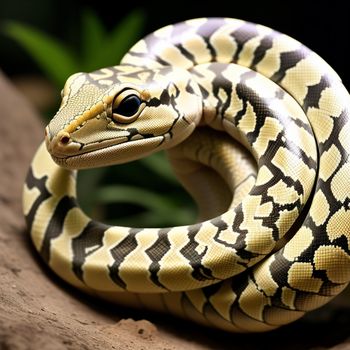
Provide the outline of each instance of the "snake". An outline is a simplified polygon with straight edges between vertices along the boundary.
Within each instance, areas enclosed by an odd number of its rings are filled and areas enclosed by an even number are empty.
[[[46,264],[66,282],[89,294],[123,306],[149,309],[188,319],[203,325],[231,332],[265,332],[295,321],[308,312],[325,304],[341,292],[350,281],[350,97],[339,76],[322,58],[293,38],[265,26],[237,19],[212,17],[188,20],[156,30],[139,41],[126,53],[118,65],[86,73],[76,73],[69,77],[62,91],[62,101],[58,111],[45,129],[45,139],[39,147],[31,163],[23,189],[23,210],[32,242]],[[199,205],[199,220],[192,224],[173,227],[143,228],[108,225],[88,217],[79,206],[76,191],[77,171],[81,169],[119,164],[142,158],[164,149],[179,180]]]

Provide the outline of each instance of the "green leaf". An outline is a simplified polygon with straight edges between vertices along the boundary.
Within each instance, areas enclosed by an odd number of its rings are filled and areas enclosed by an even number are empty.
[[[196,220],[196,214],[194,210],[177,209],[176,211],[170,210],[166,213],[161,213],[154,211],[148,211],[132,215],[124,216],[126,217],[115,219],[111,219],[107,222],[112,225],[124,226],[137,227],[167,227],[185,225],[194,223]]]
[[[147,211],[145,212],[133,215],[129,215],[125,217],[112,220],[110,220],[108,224],[120,226],[135,227],[161,227],[172,226],[177,225],[169,220],[169,218],[162,215],[158,215],[160,213]]]
[[[133,215],[129,215],[125,217],[111,220],[109,220],[109,224],[114,225],[120,226],[135,227],[159,227],[164,226],[164,216],[161,216],[154,212],[147,211],[137,214]]]
[[[123,56],[138,39],[141,33],[145,18],[143,12],[138,10],[135,10],[127,15],[124,19],[121,20],[118,24],[111,32],[107,34],[101,49],[91,53],[94,57],[96,64],[96,68],[118,65]]]
[[[93,210],[96,205],[97,201],[98,201],[94,193],[94,189],[101,183],[106,175],[110,169],[105,167],[100,167],[102,168],[97,168],[79,171],[78,175],[77,188],[79,203],[84,211],[90,216]]]
[[[154,210],[160,212],[164,211],[165,208],[173,207],[171,202],[163,196],[159,195],[147,190],[132,186],[122,185],[110,185],[97,189],[96,194],[97,200],[103,203],[113,203],[122,202],[140,205],[150,210]]]
[[[118,58],[118,54],[120,58],[129,50],[131,46],[135,44],[139,37],[145,20],[143,12],[139,10],[135,10],[130,13],[122,20],[119,23],[110,33],[108,41],[111,43],[110,48],[111,53],[113,56],[114,47],[118,47],[118,50],[115,50],[115,57]]]
[[[164,152],[157,152],[157,153],[139,160],[143,165],[165,180],[169,182],[174,184],[178,184],[179,183],[175,176],[170,164],[167,160]]]
[[[96,54],[103,50],[103,45],[105,40],[106,34],[105,30],[101,22],[94,12],[90,9],[86,9],[82,15],[82,33],[81,37],[82,41],[82,65],[81,70],[89,72],[99,68],[98,63],[96,60]]]
[[[29,26],[13,21],[7,21],[3,26],[3,31],[10,37],[18,42],[30,54],[40,67],[47,75],[58,87],[62,87],[68,76],[78,71],[78,65],[76,59],[66,46],[57,40],[42,32]]]
[[[135,204],[143,207],[147,210],[141,213],[129,215],[125,217],[116,219],[110,218],[108,219],[109,224],[130,226],[137,227],[161,227],[188,224],[195,222],[196,213],[191,206],[178,206],[173,201],[162,194],[157,194],[151,191],[132,186],[109,185],[97,190],[96,196],[99,201],[104,204],[121,202]]]

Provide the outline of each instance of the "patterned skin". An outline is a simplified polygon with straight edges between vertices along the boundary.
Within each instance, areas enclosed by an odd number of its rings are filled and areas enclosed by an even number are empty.
[[[203,18],[161,28],[136,44],[125,56],[120,65],[88,73],[78,73],[69,78],[63,90],[62,106],[46,129],[46,139],[34,158],[24,188],[24,210],[35,247],[53,270],[64,279],[78,288],[118,303],[169,312],[211,326],[238,332],[270,330],[299,318],[307,311],[321,306],[343,290],[350,280],[349,229],[349,141],[349,95],[336,74],[321,58],[295,40],[266,27],[233,19]],[[75,172],[71,170],[120,163],[142,157],[162,149],[167,149],[176,173],[199,203],[202,221],[193,225],[159,229],[139,229],[106,225],[88,218],[76,203]]]

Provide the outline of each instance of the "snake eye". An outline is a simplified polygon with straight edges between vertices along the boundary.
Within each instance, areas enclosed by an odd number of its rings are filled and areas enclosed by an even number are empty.
[[[113,113],[119,114],[126,117],[130,117],[134,115],[138,110],[138,109],[141,104],[141,100],[135,95],[130,95],[123,99],[117,107],[113,109]]]
[[[114,121],[122,123],[129,123],[137,119],[141,111],[141,107],[142,101],[138,95],[133,91],[131,92],[127,90],[123,92],[116,97],[113,102],[112,112]]]

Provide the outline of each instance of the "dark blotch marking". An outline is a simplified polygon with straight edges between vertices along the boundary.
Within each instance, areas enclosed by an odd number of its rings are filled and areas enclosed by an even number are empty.
[[[225,221],[224,222],[220,216],[215,218],[214,218],[210,220],[210,223],[216,227],[221,231],[226,230],[228,227],[227,223]]]
[[[281,99],[281,101],[284,97],[286,93],[285,92],[282,88],[281,88],[277,90],[275,94],[275,96],[277,99]]]
[[[185,57],[192,62],[193,65],[196,65],[197,63],[197,62],[194,55],[191,53],[180,44],[176,45],[176,46],[184,57]]]
[[[203,294],[206,296],[207,300],[209,300],[211,296],[215,295],[219,290],[224,282],[219,282],[203,288],[202,289]]]
[[[152,98],[147,102],[146,103],[147,106],[152,107],[157,107],[161,105],[162,103],[160,99],[154,97]]]
[[[319,108],[319,101],[323,90],[330,86],[330,83],[326,76],[322,76],[320,82],[314,85],[310,86],[308,86],[308,91],[306,96],[304,100],[303,108],[306,112],[307,111],[309,107],[314,107]]]
[[[250,252],[246,250],[246,247],[245,238],[249,231],[245,229],[241,229],[240,226],[244,220],[244,216],[243,211],[241,203],[237,208],[236,213],[232,227],[232,231],[240,233],[239,234],[236,241],[232,246],[236,251],[237,255],[244,260],[249,260],[259,255],[260,254],[255,254]]]
[[[288,272],[290,268],[293,263],[286,259],[282,254],[283,251],[278,251],[280,252],[275,253],[275,260],[271,263],[270,268],[269,268],[274,281],[282,288],[284,286],[289,286],[288,283]]]
[[[47,190],[46,185],[46,181],[47,183],[48,176],[46,175],[39,179],[34,176],[33,171],[31,166],[28,172],[26,180],[26,184],[29,189],[33,189],[35,186],[40,192],[40,194],[32,205],[31,208],[29,212],[25,217],[26,221],[29,231],[31,231],[33,222],[37,211],[42,202],[51,197],[51,193]]]
[[[266,117],[271,116],[272,112],[268,105],[268,100],[262,100],[260,96],[256,94],[254,90],[249,87],[245,81],[256,76],[256,72],[253,71],[245,73],[242,77],[242,81],[236,85],[236,91],[238,98],[243,102],[243,106],[242,110],[238,112],[234,120],[236,127],[240,121],[247,111],[248,103],[252,106],[255,113],[259,117],[256,119],[255,128],[252,132],[249,132],[246,136],[250,144],[254,143],[259,135],[261,129],[265,123]]]
[[[227,68],[227,64],[218,63],[214,63],[209,66],[209,70],[215,73],[215,77],[212,82],[212,86],[213,94],[219,102],[216,107],[217,113],[223,116],[225,112],[230,105],[231,101],[232,89],[232,82],[224,77],[223,73]],[[223,102],[219,94],[220,89],[224,90],[227,96]]]
[[[161,94],[160,99],[161,104],[169,105],[170,104],[170,100],[171,98],[169,94],[168,88],[166,89],[164,89]]]
[[[189,232],[188,233],[189,241],[179,252],[186,258],[193,269],[192,274],[193,278],[199,281],[212,280],[213,278],[211,270],[203,266],[201,262],[204,255],[205,255],[208,248],[206,247],[200,255],[196,250],[199,245],[195,240],[195,236],[199,231],[202,225],[203,224],[196,224],[188,227]]]
[[[214,48],[211,44],[210,41],[210,37],[221,27],[225,24],[225,23],[224,19],[220,18],[211,18],[210,20],[199,26],[197,30],[197,34],[201,36],[205,42],[210,53],[211,57],[211,61],[215,61],[216,59],[216,52]]]
[[[273,38],[277,35],[275,31],[273,33],[267,36],[262,39],[259,45],[254,52],[254,56],[253,61],[251,67],[253,69],[255,69],[257,64],[261,62],[265,56],[267,51],[271,48],[272,48],[273,42]]]
[[[173,27],[171,35],[171,42],[178,48],[182,55],[192,62],[195,66],[197,63],[193,54],[189,52],[186,48],[184,48],[182,44],[184,34],[185,35],[187,34],[185,33],[189,31],[193,28],[185,22],[180,22],[182,23],[179,23],[174,26]]]
[[[279,70],[270,78],[275,82],[278,83],[283,80],[284,76],[285,78],[286,73],[290,68],[294,67],[302,60],[308,55],[308,51],[305,47],[301,47],[298,49],[293,51],[285,52],[280,54],[280,66]]]
[[[159,237],[155,243],[145,251],[152,261],[149,269],[151,274],[150,277],[154,284],[164,288],[164,286],[160,282],[157,275],[160,269],[160,265],[159,262],[162,258],[169,250],[171,245],[167,235],[171,229],[169,228],[159,229]]]
[[[209,96],[209,93],[202,85],[198,84],[201,94],[204,100],[205,99]]]
[[[51,240],[57,237],[62,233],[63,227],[64,222],[68,213],[72,208],[77,207],[76,199],[74,197],[64,196],[59,202],[55,209],[45,232],[42,246],[40,250],[40,253],[45,261],[49,264],[50,256],[50,252]]]
[[[191,80],[188,80],[188,81],[185,88],[186,91],[191,94],[195,94],[195,93],[191,85]]]
[[[103,239],[105,231],[109,228],[109,226],[95,221],[90,221],[79,236],[72,239],[73,259],[73,270],[75,274],[79,279],[83,281],[83,272],[82,267],[85,262],[87,256],[93,253],[100,248],[103,244]],[[91,247],[95,247],[94,249],[86,250]]]
[[[211,19],[199,26],[197,30],[197,34],[205,38],[209,38],[220,28],[224,25],[225,25],[225,21],[224,18],[211,18]]]
[[[168,66],[170,65],[169,62],[168,62],[164,60],[159,56],[158,55],[154,57],[157,63],[158,62],[160,64],[164,66]]]
[[[142,134],[135,128],[128,128],[125,130],[129,132],[128,139],[129,142],[135,135],[141,135],[144,139],[149,138],[155,136],[152,134]]]
[[[245,23],[239,28],[233,32],[232,31],[231,35],[235,40],[237,44],[237,49],[235,53],[233,58],[233,62],[237,62],[237,61],[242,50],[244,46],[248,41],[257,36],[258,36],[258,32],[255,25],[251,23]]]
[[[244,273],[241,273],[232,277],[230,280],[230,283],[232,291],[237,295],[237,297],[233,305],[232,304],[231,310],[234,305],[238,303],[241,295],[248,285],[249,283],[249,278],[251,277],[251,273],[249,273],[249,270]]]
[[[180,22],[173,26],[171,34],[171,38],[173,38],[175,43],[176,43],[180,40],[182,40],[182,36],[188,31],[192,30],[192,26],[185,22]]]
[[[114,263],[112,265],[108,266],[111,279],[119,286],[124,289],[126,289],[126,284],[119,275],[119,267],[126,257],[128,255],[135,250],[138,245],[135,235],[144,229],[138,228],[130,228],[128,236],[117,245],[109,251],[114,259]]]

